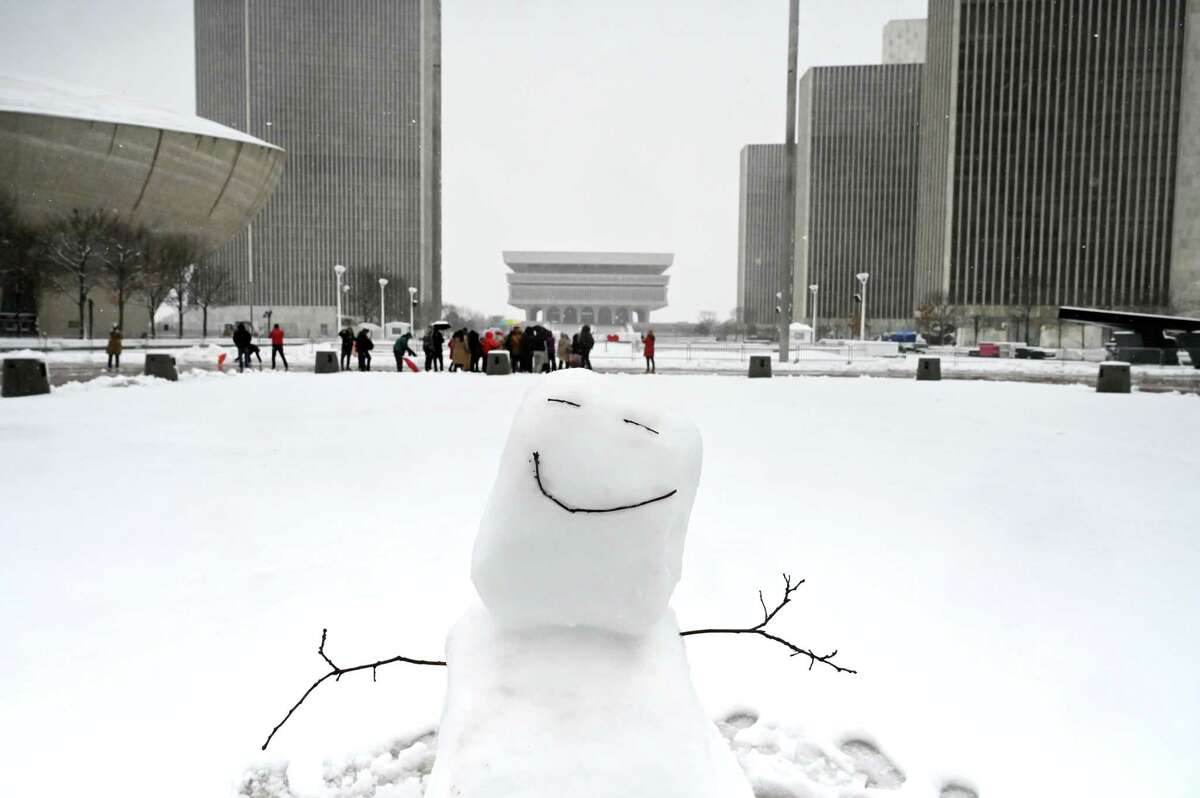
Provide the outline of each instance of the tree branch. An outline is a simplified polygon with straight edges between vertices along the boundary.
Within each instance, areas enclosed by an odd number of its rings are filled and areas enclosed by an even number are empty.
[[[786,605],[790,603],[792,594],[806,581],[802,579],[793,584],[790,575],[783,574],[785,589],[781,600],[773,609],[768,610],[760,590],[759,597],[763,612],[763,619],[756,625],[743,628],[710,628],[690,630],[681,632],[682,637],[704,634],[749,634],[759,636],[784,646],[792,652],[789,656],[806,656],[810,659],[809,670],[818,662],[833,668],[836,672],[855,674],[856,670],[842,666],[832,661],[837,654],[837,649],[826,655],[820,655],[811,650],[803,648],[766,631],[766,627]]]
[[[837,654],[837,649],[826,655],[820,655],[766,631],[766,627],[791,600],[792,596],[806,580],[801,579],[793,584],[790,575],[784,573],[784,591],[781,601],[773,608],[768,610],[762,591],[758,593],[764,617],[757,625],[744,628],[709,628],[684,631],[679,634],[683,637],[704,634],[753,634],[781,645],[793,652],[789,656],[805,656],[809,658],[809,671],[818,662],[833,668],[836,672],[856,674],[856,670],[842,666],[832,661]],[[337,682],[345,674],[371,669],[373,682],[379,667],[398,662],[417,665],[436,666],[447,666],[445,661],[422,660],[403,656],[396,656],[361,665],[339,668],[325,651],[328,630],[323,628],[318,653],[330,669],[310,686],[269,734],[261,748],[265,750],[275,735],[316,688],[332,676]]]
[[[344,668],[337,667],[326,653],[324,649],[327,638],[327,629],[323,629],[318,653],[332,669],[314,682],[288,711],[282,720],[274,728],[261,746],[261,750],[265,750],[275,735],[313,691],[330,677],[334,677],[337,682],[343,675],[368,669],[372,670],[373,682],[375,678],[375,670],[381,666],[397,662],[402,662],[415,665],[446,666],[446,661],[436,661],[411,658],[403,656],[396,656],[370,663]]]

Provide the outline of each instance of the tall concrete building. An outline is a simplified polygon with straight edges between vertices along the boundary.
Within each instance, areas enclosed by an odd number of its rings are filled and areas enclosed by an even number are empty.
[[[860,309],[853,296],[860,291],[856,273],[869,273],[867,289],[867,323],[875,332],[911,327],[916,235],[917,168],[923,67],[920,63],[811,68],[799,83],[794,317],[801,322],[812,318],[810,285],[818,285],[818,324],[820,334],[848,334],[853,332],[848,320]]]
[[[923,103],[918,210],[920,220],[914,305],[941,291],[968,316],[963,327],[979,328],[979,336],[1010,336],[1023,317],[1031,339],[1050,329],[1058,305],[1090,305],[1131,309],[1193,311],[1200,307],[1200,136],[1200,0],[1060,0],[1051,3],[1022,0],[930,0],[928,53]]]
[[[756,144],[744,146],[740,154],[738,270],[737,277],[737,313],[739,322],[752,325],[773,325],[779,323],[774,309],[778,304],[775,294],[781,290],[791,232],[789,228],[790,221],[786,201],[786,149],[784,144]]]
[[[883,35],[882,64],[924,63],[927,46],[927,19],[902,19],[889,21],[885,25]]]
[[[260,325],[264,309],[295,334],[328,335],[334,333],[336,296],[335,263],[347,267],[348,307],[379,307],[379,277],[387,278],[386,297],[390,318],[408,319],[409,286],[418,288],[417,320],[437,318],[441,311],[440,0],[195,0],[197,103],[199,114],[272,142],[288,152],[288,163],[275,195],[248,230],[218,253],[236,275],[236,294],[225,320],[253,318]]]

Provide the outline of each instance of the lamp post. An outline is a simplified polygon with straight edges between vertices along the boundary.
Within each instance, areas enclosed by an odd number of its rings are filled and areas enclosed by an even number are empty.
[[[410,297],[410,334],[415,334],[414,325],[414,309],[417,302],[416,298],[417,288],[409,285],[408,290]]]
[[[381,335],[385,327],[385,288],[389,281],[387,278],[382,277],[378,280],[381,292],[380,298],[381,304],[380,319]]]
[[[336,287],[335,291],[337,310],[337,318],[335,324],[334,334],[336,335],[340,330],[342,322],[342,305],[341,301],[342,295],[342,279],[347,267],[337,263],[334,267],[336,278]]]
[[[865,341],[865,320],[867,313],[867,282],[869,278],[869,273],[864,272],[856,274],[856,277],[861,286],[861,306],[860,329],[860,341]]]
[[[350,291],[350,285],[347,283],[342,285],[342,292],[345,298],[345,307],[348,317],[349,313],[349,300],[348,295]]]
[[[812,298],[813,307],[812,314],[813,339],[811,343],[816,344],[817,338],[818,305],[817,307],[819,286],[818,284],[811,284],[809,288]]]

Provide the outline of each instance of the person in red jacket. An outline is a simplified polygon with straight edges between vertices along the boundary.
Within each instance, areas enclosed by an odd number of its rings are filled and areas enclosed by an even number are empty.
[[[646,373],[656,373],[655,358],[655,336],[652,330],[648,330],[645,336],[642,337],[643,351],[646,362]]]
[[[276,354],[282,359],[285,371],[289,368],[283,348],[284,333],[279,324],[275,324],[269,335],[272,346],[271,360],[273,371],[276,367]]]

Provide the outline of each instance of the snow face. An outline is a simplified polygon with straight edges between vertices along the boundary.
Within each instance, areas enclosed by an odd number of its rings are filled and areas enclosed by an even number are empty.
[[[697,428],[674,404],[653,396],[651,383],[600,376],[581,368],[556,372],[533,384],[516,414],[473,552],[472,576],[480,597],[499,623],[512,626],[547,624],[593,627],[623,633],[638,633],[653,627],[667,610],[669,598],[680,577],[684,540],[700,474],[702,446]]]

